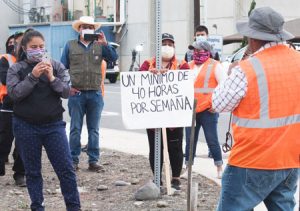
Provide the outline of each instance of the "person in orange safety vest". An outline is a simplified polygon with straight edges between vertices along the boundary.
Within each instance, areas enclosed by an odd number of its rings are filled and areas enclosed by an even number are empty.
[[[18,32],[9,37],[6,43],[6,54],[2,55],[0,62],[0,77],[1,81],[0,92],[0,97],[2,105],[0,112],[0,176],[5,175],[5,162],[8,161],[8,157],[11,150],[12,145],[14,138],[12,126],[13,106],[13,102],[11,98],[7,94],[6,81],[6,77],[8,70],[16,61],[16,52],[18,45],[21,41],[24,32]],[[25,177],[25,172],[24,168],[23,163],[19,154],[16,146],[13,152],[13,156],[14,160],[13,169],[14,172],[13,177],[17,186],[24,187],[26,186]]]
[[[294,210],[295,204],[294,196],[297,188],[297,182],[299,175],[300,159],[299,161],[300,149],[299,133],[300,129],[300,100],[299,89],[300,79],[299,75],[300,65],[300,53],[289,46],[285,41],[295,37],[283,29],[284,19],[280,14],[269,7],[263,7],[252,10],[248,22],[237,22],[237,31],[248,38],[248,44],[252,55],[233,68],[229,77],[219,86],[215,89],[212,98],[212,109],[217,112],[227,111],[233,111],[233,118],[232,125],[234,142],[227,165],[222,178],[222,187],[218,211],[233,210],[251,210],[263,201],[268,210]]]
[[[203,127],[205,137],[208,147],[213,159],[214,159],[214,163],[217,168],[217,178],[221,178],[222,172],[222,167],[223,163],[220,145],[218,140],[217,127],[219,113],[212,113],[210,110],[211,107],[209,103],[209,100],[215,87],[222,81],[226,78],[226,73],[221,64],[217,61],[212,58],[212,47],[207,41],[203,40],[198,40],[193,43],[194,52],[193,55],[193,60],[189,64],[190,68],[194,71],[195,78],[194,89],[195,95],[195,99],[197,99],[196,114],[196,123],[192,161],[193,162],[195,155],[200,128]],[[186,131],[186,137],[185,160],[187,165],[189,161],[189,151],[191,128],[187,126]],[[186,173],[181,176],[184,178]]]

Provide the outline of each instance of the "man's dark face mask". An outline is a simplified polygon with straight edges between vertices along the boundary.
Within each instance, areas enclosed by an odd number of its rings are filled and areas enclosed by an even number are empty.
[[[7,53],[12,54],[16,53],[15,52],[15,46],[13,45],[9,45],[7,48]]]

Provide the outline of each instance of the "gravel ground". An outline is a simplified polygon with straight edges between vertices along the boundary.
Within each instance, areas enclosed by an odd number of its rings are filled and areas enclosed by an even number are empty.
[[[182,184],[179,195],[173,196],[162,195],[161,199],[139,202],[134,200],[134,194],[136,190],[147,182],[152,179],[152,175],[148,161],[148,159],[142,156],[138,156],[105,149],[101,153],[101,163],[105,169],[101,172],[97,173],[87,171],[87,157],[85,153],[82,153],[81,158],[80,169],[77,173],[78,185],[80,192],[81,203],[83,211],[155,211],[159,210],[168,211],[180,211],[186,210],[186,198],[187,180],[181,180]],[[7,211],[29,210],[30,200],[26,188],[15,187],[11,169],[13,164],[6,164],[7,174],[0,178],[0,211]],[[61,211],[65,210],[65,206],[63,200],[59,187],[59,182],[44,152],[43,153],[43,168],[45,205],[47,211]],[[199,183],[198,198],[198,211],[215,210],[219,196],[220,187],[210,180],[200,175],[194,175],[192,180]],[[129,184],[125,186],[115,186],[116,181],[122,181]],[[167,206],[162,208],[158,207],[162,200]]]

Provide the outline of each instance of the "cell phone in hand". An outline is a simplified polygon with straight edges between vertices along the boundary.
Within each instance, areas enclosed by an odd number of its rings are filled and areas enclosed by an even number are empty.
[[[100,35],[98,34],[84,34],[84,40],[89,41],[93,41],[98,40],[98,39]]]
[[[101,39],[104,38],[104,33],[101,29],[99,36]]]
[[[48,53],[46,52],[45,52],[42,58],[42,61],[45,62],[50,62],[50,57]]]

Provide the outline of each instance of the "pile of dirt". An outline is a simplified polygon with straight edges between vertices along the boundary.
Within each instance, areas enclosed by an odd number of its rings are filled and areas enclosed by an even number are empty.
[[[80,194],[82,209],[84,211],[154,211],[158,210],[171,211],[186,210],[186,200],[187,180],[182,180],[181,190],[177,195],[171,196],[163,195],[160,199],[156,200],[139,202],[134,200],[134,194],[138,188],[150,180],[153,179],[149,164],[148,159],[143,156],[132,155],[105,149],[101,153],[101,164],[104,168],[103,172],[96,173],[87,171],[87,155],[82,152],[79,165],[80,169],[77,173],[77,177]],[[7,174],[0,178],[0,210],[7,211],[30,210],[30,200],[26,188],[15,187],[12,175],[12,164],[6,164]],[[42,170],[44,181],[44,194],[46,211],[61,211],[65,210],[63,198],[60,192],[59,182],[47,157],[43,150]],[[212,181],[200,175],[193,175],[193,181],[199,183],[198,198],[198,210],[204,211],[209,210],[215,210],[219,196],[220,187]]]

